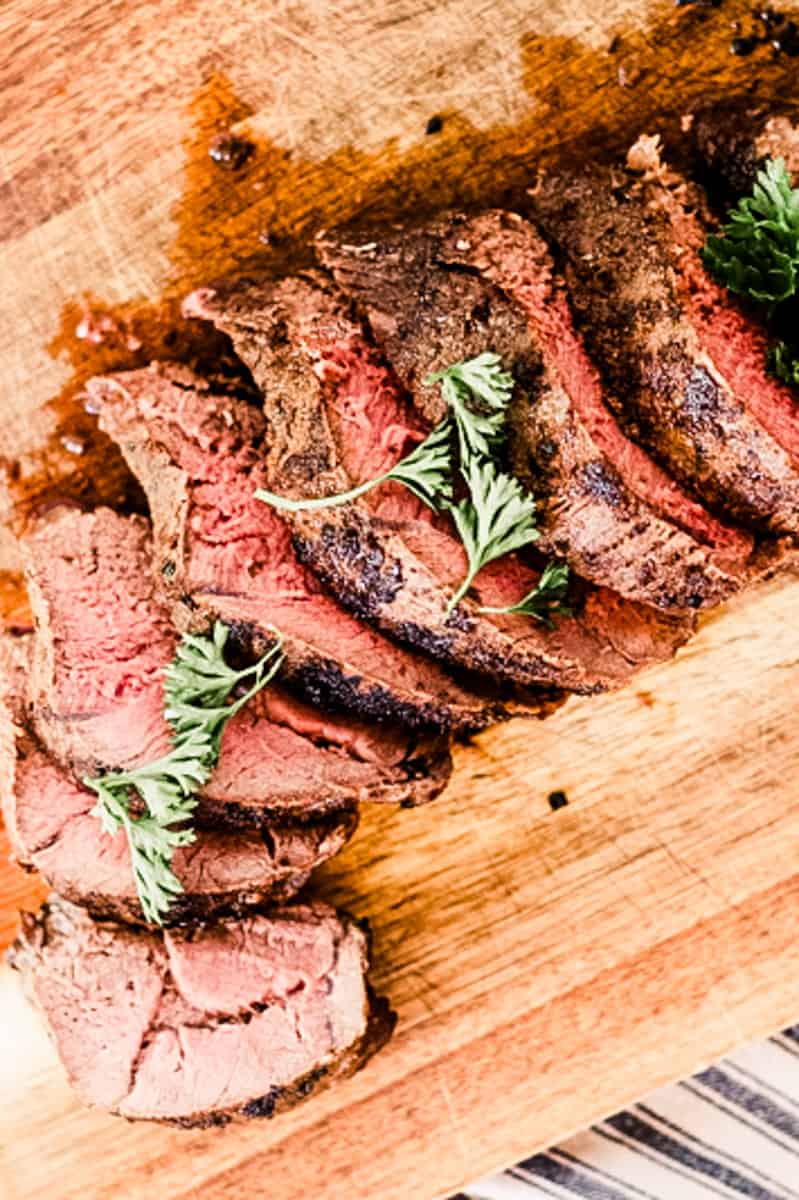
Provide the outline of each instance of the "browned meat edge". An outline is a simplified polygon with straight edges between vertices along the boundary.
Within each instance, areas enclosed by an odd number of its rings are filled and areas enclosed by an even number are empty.
[[[393,359],[401,361],[403,378],[421,411],[431,405],[431,394],[418,374],[417,362],[475,354],[483,337],[509,361],[518,355],[535,365],[521,371],[525,386],[517,387],[511,407],[511,460],[515,469],[543,506],[543,537],[536,548],[565,557],[578,573],[629,598],[676,614],[717,603],[742,583],[742,562],[752,547],[746,537],[725,529],[727,557],[696,541],[691,531],[699,526],[701,535],[719,523],[679,490],[643,452],[627,440],[606,406],[598,378],[572,328],[567,305],[553,273],[551,259],[541,238],[519,215],[494,210],[472,217],[449,213],[419,233],[411,230],[395,238],[384,251],[378,236],[326,235],[319,245],[324,260],[342,284],[353,289],[365,307],[373,328],[379,329]],[[414,315],[405,325],[391,324],[393,310]],[[496,293],[475,275],[501,289],[505,302],[499,303]],[[436,296],[434,310],[427,309],[429,296]]]
[[[468,600],[447,618],[446,603],[465,568],[462,549],[456,540],[426,524],[374,515],[368,503],[355,504],[291,517],[297,546],[326,584],[358,615],[448,661],[519,682],[590,692],[624,681],[634,667],[669,656],[686,635],[687,629],[658,618],[648,609],[637,609],[604,592],[590,595],[575,618],[562,620],[553,632],[525,618],[509,616],[488,619]],[[359,338],[359,329],[340,302],[315,275],[271,285],[256,284],[197,294],[190,305],[193,312],[212,316],[228,334],[262,390],[270,424],[270,443],[267,464],[271,489],[303,497],[342,491],[350,485],[331,426],[326,371],[339,367]],[[493,588],[504,570],[520,576],[519,585],[501,583],[506,602],[520,598],[538,576],[507,560],[483,573]],[[487,594],[484,603],[500,603]],[[529,341],[522,321],[524,344]]]
[[[699,295],[695,246],[686,247],[686,236],[695,237],[696,221],[687,207],[682,207],[677,186],[644,186],[634,179],[596,168],[572,177],[548,177],[530,198],[532,214],[556,245],[563,263],[577,325],[609,384],[608,398],[631,437],[642,442],[677,479],[719,513],[775,533],[795,533],[799,527],[799,466],[750,410],[751,398],[735,389],[714,358],[712,335],[698,317],[702,304],[711,303],[712,285],[706,280],[706,296]],[[742,324],[738,330],[743,353],[754,362],[758,357],[746,343],[752,331]],[[766,387],[765,365],[760,366],[760,379]]]
[[[354,1074],[390,1037],[397,1019],[386,1000],[375,996],[365,977],[369,959],[368,927],[364,921],[356,922],[345,913],[334,914],[340,925],[342,939],[355,933],[362,939],[361,960],[365,1006],[362,1032],[353,1042],[343,1047],[333,1060],[301,1074],[288,1085],[274,1087],[242,1104],[176,1117],[141,1115],[128,1118],[153,1120],[186,1128],[203,1128],[226,1125],[232,1121],[277,1115],[324,1089],[337,1079]],[[70,973],[80,971],[86,965],[70,953],[70,942],[77,936],[91,939],[93,928],[100,938],[115,931],[113,924],[91,921],[58,896],[53,898],[36,914],[23,914],[20,934],[8,953],[9,964],[21,973],[26,990],[33,1004],[41,1010],[50,1030],[51,1015],[42,996],[37,993],[37,974],[53,955],[64,957]],[[295,905],[283,908],[264,910],[263,915],[302,921],[305,913],[334,912],[326,905]],[[160,936],[140,929],[136,937],[140,944],[149,937],[153,953],[158,958]],[[132,1085],[137,1081],[137,1072],[150,1030],[148,1026],[133,1064]],[[167,964],[162,985],[164,998],[177,987]],[[214,926],[197,928],[198,936],[214,935]],[[235,927],[235,923],[228,919],[215,928]],[[120,935],[130,938],[134,931],[119,928]],[[120,1105],[123,1111],[131,1096],[130,1090]],[[230,1028],[223,1020],[218,1020],[216,1028]],[[248,1015],[244,1012],[237,1023],[241,1024]],[[160,1002],[154,1017],[159,1020]],[[85,1010],[79,1016],[86,1020]]]
[[[262,460],[266,430],[263,416],[242,401],[213,392],[205,381],[182,367],[155,363],[147,370],[93,381],[89,386],[103,428],[116,439],[147,492],[155,529],[157,566],[181,627],[204,625],[213,614],[223,617],[258,650],[267,620],[279,626],[286,639],[288,679],[312,702],[355,712],[374,721],[466,731],[482,728],[503,715],[496,688],[481,683],[479,695],[468,679],[462,684],[440,666],[359,627],[321,588],[296,560],[283,522],[251,495],[263,478]],[[202,497],[211,494],[223,521],[237,512],[245,522],[241,569],[212,558],[205,535],[189,535],[192,518],[208,527],[208,538],[213,538],[213,513]],[[268,550],[276,545],[301,602],[292,609],[270,593]],[[232,573],[237,591],[214,576],[224,569]]]

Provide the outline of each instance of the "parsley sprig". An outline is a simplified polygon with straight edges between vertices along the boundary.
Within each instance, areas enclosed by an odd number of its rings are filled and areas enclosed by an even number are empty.
[[[424,380],[427,385],[439,383],[457,432],[461,472],[468,494],[457,503],[448,501],[441,505],[449,510],[467,554],[468,573],[449,601],[448,612],[452,611],[468,592],[480,570],[500,557],[531,544],[541,536],[537,528],[536,502],[513,477],[497,468],[494,457],[501,450],[506,432],[507,411],[514,384],[512,375],[502,370],[500,356],[487,351],[478,357],[429,376]],[[548,570],[556,564],[549,564],[535,588],[515,604],[504,608],[481,608],[486,613],[518,613],[540,619],[538,609],[545,601],[541,589]],[[557,563],[559,575],[568,581],[568,566]],[[560,615],[571,615],[565,600],[557,610]]]
[[[401,483],[416,495],[429,507],[436,510],[441,499],[451,496],[451,473],[452,465],[451,442],[449,423],[445,421],[436,426],[431,433],[390,471],[342,493],[314,499],[295,500],[261,489],[255,491],[256,498],[280,510],[288,512],[313,511],[339,506],[359,498],[381,484],[391,481]]]
[[[261,500],[285,512],[313,511],[338,506],[358,498],[388,480],[402,483],[434,511],[450,513],[467,554],[469,571],[449,601],[447,610],[450,614],[467,593],[479,571],[495,559],[532,543],[540,536],[536,526],[536,504],[513,477],[498,469],[494,457],[501,451],[506,434],[507,412],[514,386],[513,376],[504,370],[498,354],[488,351],[428,376],[424,381],[426,386],[440,385],[447,413],[425,440],[387,473],[334,496],[296,501],[261,489],[254,494]],[[539,613],[550,584],[541,592],[544,576],[530,594],[509,608],[483,611],[516,612],[542,619]],[[467,495],[455,500],[454,485],[456,446],[460,473]],[[565,603],[550,608],[550,613],[568,614]],[[568,579],[568,567],[559,564],[560,578]]]
[[[765,308],[770,318],[780,309],[783,318],[787,310],[786,303],[799,292],[799,189],[793,187],[783,159],[778,158],[767,162],[757,175],[752,195],[739,200],[721,231],[722,236],[710,235],[700,253],[704,264],[712,276],[730,290]],[[795,345],[780,341],[767,354],[767,369],[781,381],[793,387],[799,387],[799,351]],[[782,324],[785,329],[793,324],[791,317]]]
[[[541,622],[550,630],[555,627],[554,616],[570,616],[573,612],[567,601],[569,582],[569,570],[567,564],[557,561],[551,561],[546,566],[538,582],[528,595],[516,604],[506,608],[483,607],[480,611],[498,613],[519,613],[530,617]]]
[[[440,382],[442,395],[457,430],[461,465],[465,466],[474,457],[489,459],[504,440],[506,412],[513,391],[514,381],[511,374],[502,370],[501,361],[497,354],[487,351],[473,359],[455,364],[444,370],[427,376],[424,382],[427,387]]]
[[[799,387],[799,355],[796,349],[781,341],[772,348],[769,354],[768,364],[771,371],[777,378],[786,383],[795,387]]]
[[[523,491],[517,481],[510,476],[498,471],[491,460],[472,457],[463,471],[468,490],[468,497],[450,507],[451,514],[469,559],[467,575],[449,601],[448,612],[452,611],[468,591],[479,571],[499,557],[530,544],[540,536],[536,523],[536,505],[534,499]]]
[[[194,842],[196,835],[190,824],[197,802],[197,793],[207,782],[218,760],[223,731],[230,718],[274,677],[282,662],[280,637],[255,664],[238,671],[230,667],[223,656],[230,629],[217,621],[211,635],[184,635],[173,660],[165,670],[165,716],[174,731],[173,747],[165,756],[128,771],[112,771],[84,781],[99,797],[92,813],[100,819],[103,830],[111,836],[124,829],[128,842],[138,896],[146,921],[160,924],[183,887],[170,866],[176,849]],[[139,813],[132,812],[132,793],[137,793]],[[246,690],[230,703],[231,694],[246,684]]]
[[[772,308],[796,294],[799,268],[799,189],[793,188],[783,158],[767,161],[759,172],[751,196],[742,198],[731,212],[720,236],[710,235],[701,253],[704,264],[714,277],[731,291]]]

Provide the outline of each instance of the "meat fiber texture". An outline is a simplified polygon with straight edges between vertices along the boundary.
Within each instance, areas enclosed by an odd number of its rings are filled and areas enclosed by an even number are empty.
[[[788,389],[766,374],[764,333],[706,274],[697,253],[705,237],[696,212],[698,194],[669,172],[654,173],[647,178],[593,168],[573,177],[547,177],[531,198],[531,212],[557,246],[563,265],[577,324],[609,387],[607,397],[627,432],[650,451],[671,474],[716,512],[764,533],[795,534],[799,528],[799,437],[796,424],[797,402]]]
[[[129,922],[145,923],[134,881],[126,837],[122,831],[110,837],[92,811],[98,798],[49,755],[27,726],[23,693],[31,638],[4,639],[0,644],[0,803],[15,859],[25,868],[38,871],[51,888],[95,914]],[[351,808],[320,815],[312,821],[286,821],[281,825],[244,832],[199,829],[195,843],[176,851],[171,865],[183,888],[164,918],[168,925],[208,918],[218,912],[237,913],[269,900],[276,902],[289,898],[303,886],[314,869],[341,850],[357,826],[357,810]]]
[[[590,692],[623,683],[640,666],[669,657],[687,636],[691,625],[663,620],[650,610],[629,605],[613,593],[590,591],[574,617],[561,619],[553,630],[521,616],[485,614],[480,608],[515,603],[533,586],[540,574],[514,555],[482,571],[475,589],[476,599],[464,601],[449,615],[448,600],[467,570],[463,548],[446,523],[438,522],[407,490],[390,484],[357,503],[290,517],[297,547],[326,585],[360,617],[446,661],[518,684]],[[344,298],[316,274],[300,278],[198,293],[190,300],[189,311],[209,317],[226,333],[262,391],[270,435],[265,454],[268,487],[296,499],[338,493],[388,468],[425,434],[383,359],[368,341]],[[413,327],[419,314],[399,306],[404,329]],[[456,303],[470,308],[459,276]],[[516,322],[519,339],[529,346],[524,319]],[[427,305],[440,312],[438,293],[427,293]],[[466,356],[448,346],[447,363]],[[481,334],[481,349],[494,343]]]
[[[358,298],[421,411],[437,403],[417,365],[430,360],[439,368],[446,360],[478,353],[482,337],[525,379],[516,389],[510,411],[510,460],[516,473],[540,501],[542,537],[536,549],[564,557],[578,574],[633,600],[676,614],[716,604],[740,586],[752,539],[716,520],[672,481],[641,449],[625,437],[605,402],[599,378],[573,329],[568,307],[544,241],[520,215],[493,210],[473,217],[452,213],[420,230],[393,235],[387,243],[365,235],[326,236],[319,246],[326,265]],[[446,320],[432,320],[427,303],[431,292]],[[398,325],[391,313],[410,313],[411,320]]]
[[[188,1126],[222,1125],[236,1118],[269,1117],[320,1091],[336,1078],[354,1073],[389,1037],[395,1020],[386,1003],[373,997],[366,981],[368,950],[366,933],[352,919],[321,903],[300,903],[185,931],[149,932],[97,921],[58,897],[35,915],[24,915],[22,931],[9,956],[12,965],[22,973],[28,995],[41,1012],[71,1085],[85,1103],[134,1119],[146,1119]]]
[[[118,442],[147,494],[154,525],[156,567],[179,624],[186,626],[220,616],[257,641],[270,637],[269,628],[279,627],[284,639],[286,678],[312,700],[386,724],[461,730],[481,728],[504,714],[493,686],[463,684],[435,662],[392,643],[341,607],[297,558],[286,523],[268,506],[255,499],[254,490],[267,484],[264,462],[266,425],[262,412],[234,395],[222,393],[191,371],[172,364],[153,364],[149,369],[93,380],[88,386],[103,429]]]
[[[64,510],[43,523],[27,540],[24,549],[28,587],[37,623],[31,686],[33,723],[45,745],[79,777],[110,767],[126,769],[156,759],[168,751],[173,737],[164,717],[163,671],[174,655],[178,637],[155,590],[148,525],[142,518],[125,518],[103,508],[90,514]],[[249,827],[348,809],[367,799],[410,804],[433,798],[446,783],[451,765],[445,738],[419,739],[401,730],[372,727],[310,708],[271,683],[232,719],[223,734],[219,762],[200,799],[197,822],[216,826]]]

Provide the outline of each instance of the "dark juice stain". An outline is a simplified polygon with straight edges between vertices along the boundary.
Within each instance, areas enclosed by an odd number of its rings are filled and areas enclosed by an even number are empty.
[[[84,409],[83,388],[91,375],[141,366],[158,357],[209,365],[228,348],[202,323],[181,320],[179,299],[194,287],[232,273],[254,270],[285,271],[310,260],[309,242],[319,229],[356,219],[372,223],[421,216],[448,207],[510,202],[534,182],[538,167],[620,155],[640,132],[660,132],[678,165],[686,159],[681,117],[692,105],[745,92],[765,100],[791,94],[794,68],[788,57],[763,50],[744,58],[729,53],[733,28],[747,33],[753,19],[750,5],[731,0],[717,8],[701,4],[670,8],[655,29],[616,32],[603,49],[589,50],[573,38],[527,35],[521,40],[522,77],[530,108],[520,120],[479,129],[462,113],[437,109],[435,133],[406,150],[390,139],[376,153],[345,146],[314,160],[256,136],[250,113],[223,76],[214,75],[202,86],[190,107],[182,193],[172,212],[177,231],[170,251],[171,273],[162,298],[110,306],[98,297],[79,297],[66,306],[50,353],[69,362],[73,375],[49,407],[54,432],[34,457],[4,464],[12,525],[19,532],[32,517],[59,503],[106,504],[126,510],[142,510],[145,500],[117,450],[97,428],[95,417]],[[11,613],[18,604],[11,585],[0,593],[1,611]]]

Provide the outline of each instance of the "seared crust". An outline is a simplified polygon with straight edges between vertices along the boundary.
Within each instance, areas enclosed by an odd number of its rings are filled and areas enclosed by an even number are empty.
[[[555,243],[562,259],[577,323],[609,386],[608,399],[630,436],[646,445],[665,468],[716,511],[762,530],[779,533],[799,531],[799,470],[786,450],[760,425],[703,347],[697,324],[692,320],[682,282],[685,266],[673,224],[677,199],[672,189],[639,186],[632,177],[595,168],[574,177],[551,177],[531,196],[531,213]]]
[[[547,248],[539,234],[518,214],[492,210],[473,217],[458,214],[442,219],[440,261],[477,269],[524,312],[542,363],[530,395],[515,394],[511,407],[511,459],[515,472],[542,503],[543,537],[537,548],[564,557],[580,575],[630,598],[676,614],[717,604],[745,583],[752,541],[740,531],[722,527],[713,529],[727,545],[718,551],[701,542],[654,508],[651,502],[655,488],[666,494],[672,512],[706,526],[720,525],[624,436],[606,407],[600,381],[572,327],[567,302]],[[625,480],[622,469],[639,476],[637,493]],[[600,440],[586,417],[590,414]]]
[[[10,965],[20,972],[29,999],[42,1013],[72,1082],[88,1101],[132,1119],[145,1119],[187,1128],[204,1128],[279,1114],[359,1069],[389,1038],[397,1021],[386,1000],[375,996],[365,977],[369,964],[369,926],[317,902],[267,909],[244,918],[162,936],[92,920],[56,895],[35,914],[23,913],[20,934],[7,954]],[[314,1009],[300,998],[296,1021],[303,1012],[309,1028],[297,1027],[303,1038],[320,1038],[318,1064],[300,1070],[294,1079],[243,1100],[187,1111],[204,1084],[196,1071],[217,1069],[214,1060],[206,1060],[217,1033],[222,1045],[229,1045],[230,1035],[266,1018],[271,1005],[291,1004],[295,988],[282,997],[281,971],[304,973],[302,945],[311,946],[316,926],[334,941],[328,973],[318,981],[308,978],[306,985],[315,989]],[[171,1037],[188,1036],[185,1052],[191,1061],[170,1101],[159,1095],[146,1098],[152,1085],[152,1054],[167,1070],[171,1061]],[[114,1065],[110,1079],[101,1065],[111,1048],[95,1040],[92,1023],[113,1012],[117,1016],[125,1061]],[[207,971],[218,953],[220,965],[244,953],[243,969],[266,988],[263,1004],[245,1000],[254,985],[247,980],[214,979]],[[109,953],[108,968],[120,972],[107,993],[97,989],[96,971]],[[76,987],[97,1001],[72,1016],[71,998]],[[268,1019],[250,1047],[261,1055],[260,1039],[270,1037]],[[266,1060],[255,1071],[286,1072],[286,1067]],[[113,998],[117,992],[128,997],[123,1012]],[[140,997],[130,997],[130,983],[140,990]],[[204,1040],[191,1044],[192,1030]],[[263,964],[250,953],[267,954]],[[170,1103],[185,1111],[169,1113]],[[87,1094],[87,1088],[100,1088],[97,1095]],[[255,933],[263,920],[267,932]],[[202,995],[206,1009],[196,1008]],[[205,948],[196,953],[197,938]],[[218,1084],[209,1080],[213,1095]]]
[[[449,531],[403,507],[376,508],[366,499],[316,512],[289,514],[298,555],[352,613],[433,656],[484,675],[529,687],[542,686],[589,693],[622,683],[636,666],[669,657],[691,630],[633,606],[623,612],[616,597],[605,606],[605,593],[592,593],[574,617],[561,620],[555,632],[522,617],[484,615],[479,608],[519,600],[535,583],[539,574],[511,556],[482,573],[476,587],[480,601],[465,600],[449,615],[448,600],[466,569],[462,547]],[[346,491],[355,481],[345,469],[344,455],[356,448],[339,441],[332,425],[339,379],[345,370],[381,395],[388,391],[391,382],[344,301],[319,275],[202,294],[202,311],[228,333],[263,391],[271,439],[266,459],[268,489],[291,497],[312,498]],[[493,297],[503,319],[530,351],[524,320],[507,314],[507,306]],[[435,353],[448,361],[457,356],[449,338]],[[364,270],[373,271],[380,250],[370,243]],[[433,273],[427,233],[419,234],[428,269]],[[462,300],[459,275],[449,303]],[[393,434],[392,417],[384,415],[388,436]],[[354,355],[344,366],[342,356]]]
[[[253,1099],[243,1106],[216,1112],[212,1115],[166,1121],[162,1123],[189,1129],[217,1127],[256,1119],[271,1118],[289,1110],[306,1100],[323,1092],[337,1081],[355,1074],[376,1053],[389,1041],[396,1025],[397,1017],[386,998],[378,996],[367,986],[370,1010],[366,1032],[335,1063],[309,1072],[288,1087],[273,1088],[263,1096]]]
[[[176,364],[153,364],[149,369],[91,380],[88,388],[100,410],[100,426],[117,441],[148,496],[154,525],[156,570],[179,629],[203,630],[214,616],[226,620],[257,654],[272,637],[266,617],[282,629],[286,659],[284,677],[309,700],[384,723],[400,722],[412,727],[472,732],[502,718],[503,708],[494,694],[480,694],[439,667],[358,628],[295,560],[283,522],[268,507],[252,499],[255,488],[266,484],[263,466],[266,426],[262,413],[241,400],[214,393],[204,379]],[[219,521],[242,527],[241,542],[252,559],[248,577],[214,550],[215,529],[205,539],[197,526],[213,524],[207,496],[217,505],[229,505]],[[294,598],[287,608],[283,598],[271,596],[273,560],[279,557],[285,564],[283,588]],[[186,416],[193,397],[191,425]]]
[[[799,130],[795,103],[757,103],[748,98],[736,97],[728,101],[700,107],[692,113],[690,134],[703,174],[715,197],[727,202],[751,191],[758,172],[769,158],[782,157],[789,172],[795,179],[799,173]]]

